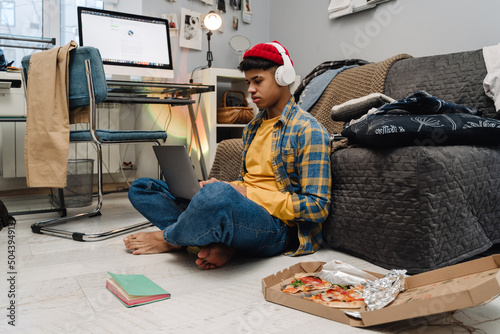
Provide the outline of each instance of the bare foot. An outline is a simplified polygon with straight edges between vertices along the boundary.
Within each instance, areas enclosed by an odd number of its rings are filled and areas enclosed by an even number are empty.
[[[233,248],[223,244],[212,244],[201,248],[198,254],[198,258],[195,263],[202,269],[214,269],[220,267],[230,261],[236,250]]]
[[[141,232],[128,236],[123,239],[126,249],[132,250],[134,255],[149,254],[154,254],[167,252],[171,252],[183,248],[180,246],[175,246],[168,243],[164,240],[163,235],[163,231],[156,231],[152,232]]]

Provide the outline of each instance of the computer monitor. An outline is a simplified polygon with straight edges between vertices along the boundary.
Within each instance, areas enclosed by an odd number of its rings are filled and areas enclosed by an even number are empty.
[[[161,79],[174,77],[168,20],[160,18],[82,7],[78,7],[79,46],[93,46],[100,50],[106,75],[121,79],[115,76],[136,76],[146,80],[150,78]]]

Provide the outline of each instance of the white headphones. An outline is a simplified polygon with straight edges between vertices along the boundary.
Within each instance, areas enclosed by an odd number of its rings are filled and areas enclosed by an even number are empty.
[[[278,51],[280,53],[283,60],[284,64],[280,66],[276,69],[275,75],[275,79],[278,85],[283,86],[287,86],[294,82],[296,74],[290,58],[286,53],[285,49],[279,43],[271,42],[269,44],[274,46]]]

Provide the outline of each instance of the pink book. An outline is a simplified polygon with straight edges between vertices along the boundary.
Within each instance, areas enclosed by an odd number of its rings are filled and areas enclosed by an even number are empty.
[[[106,281],[106,288],[111,292],[127,307],[132,307],[146,304],[170,298],[170,293],[169,293],[148,278],[143,275],[125,275],[109,273],[113,277]]]

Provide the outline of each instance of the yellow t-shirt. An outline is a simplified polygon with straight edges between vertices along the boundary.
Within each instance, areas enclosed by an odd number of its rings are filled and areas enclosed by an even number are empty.
[[[234,181],[235,184],[243,186],[247,188],[247,197],[263,207],[273,216],[278,218],[288,224],[293,225],[287,222],[295,218],[293,207],[292,197],[290,193],[281,193],[276,183],[275,175],[272,168],[271,159],[272,131],[278,117],[268,120],[264,120],[257,131],[255,136],[248,150],[246,157],[246,164],[247,172],[244,177],[244,181]]]

